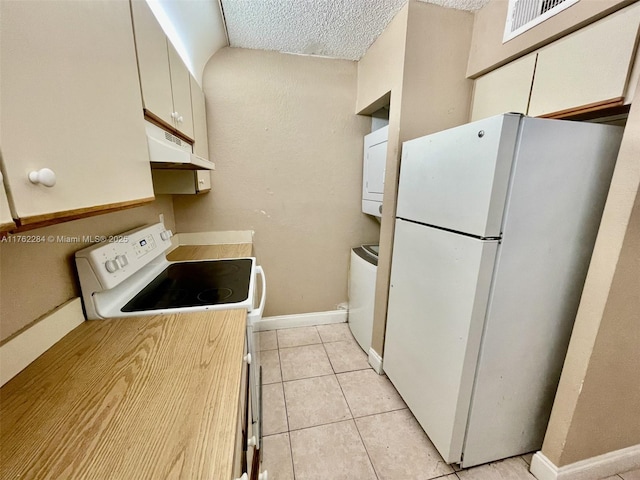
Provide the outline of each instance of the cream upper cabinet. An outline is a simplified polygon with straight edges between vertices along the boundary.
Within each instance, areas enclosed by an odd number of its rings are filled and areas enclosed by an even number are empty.
[[[160,25],[145,0],[131,0],[131,6],[134,22],[135,39],[143,102],[144,108],[169,125],[173,125],[173,102],[171,84],[171,77],[168,59],[167,39]]]
[[[173,96],[174,119],[176,128],[192,139],[194,135],[193,124],[190,79],[190,73],[172,44],[168,41],[168,54],[171,77],[172,92]]]
[[[530,93],[533,80],[537,54],[533,53],[486,74],[475,80],[472,108],[470,121],[472,121],[507,112],[515,112],[527,114]]]
[[[204,93],[194,78],[190,75],[191,94],[193,118],[194,138],[194,153],[202,158],[209,159],[207,125]]]
[[[141,100],[129,3],[122,0],[94,0],[90,1],[59,0],[53,1],[0,1],[0,55],[2,150],[10,197],[21,225],[75,217],[98,211],[128,206],[154,199],[143,118],[140,114]]]
[[[191,108],[190,77],[189,71],[173,46],[168,40],[150,8],[145,0],[131,0],[137,54],[141,88],[145,112],[150,116],[165,123],[180,132],[188,138],[193,139],[193,122]]]
[[[538,58],[528,114],[534,116],[546,115],[557,112],[600,104],[614,103],[622,103],[634,54],[640,21],[640,3],[636,3],[549,45],[538,52]]]

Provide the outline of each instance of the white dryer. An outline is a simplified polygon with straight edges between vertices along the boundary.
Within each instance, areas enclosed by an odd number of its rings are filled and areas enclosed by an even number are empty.
[[[348,324],[353,335],[363,350],[368,354],[371,344],[373,323],[375,290],[378,258],[378,245],[365,245],[352,249],[349,274],[349,303]]]
[[[364,137],[363,177],[362,194],[362,212],[381,218],[384,192],[384,180],[386,168],[387,142],[388,144],[389,127],[385,126],[369,134]]]

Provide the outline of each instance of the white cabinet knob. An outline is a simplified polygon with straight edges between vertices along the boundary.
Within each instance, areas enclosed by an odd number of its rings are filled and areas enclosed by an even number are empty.
[[[258,476],[258,480],[268,480],[268,473],[265,469],[265,471],[259,474]]]
[[[253,436],[252,437],[248,439],[247,443],[247,447],[251,447],[256,445],[257,443],[256,438],[257,437]]]
[[[178,116],[179,115],[178,112],[172,112],[171,114],[171,118],[175,120]]]
[[[251,364],[251,353],[249,353],[243,357],[244,361],[248,364]]]
[[[56,175],[51,169],[47,168],[43,168],[37,171],[32,171],[27,175],[30,181],[35,184],[40,184],[45,186],[50,187],[54,186],[56,182]]]
[[[183,116],[178,116],[176,119],[177,122],[179,123],[183,123],[184,119]]]

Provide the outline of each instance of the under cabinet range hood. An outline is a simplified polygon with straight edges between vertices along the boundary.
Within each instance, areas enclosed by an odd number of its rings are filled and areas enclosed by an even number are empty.
[[[201,170],[215,170],[215,164],[207,159],[198,156],[193,153],[192,145],[171,133],[166,131],[154,124],[146,121],[146,133],[151,164],[152,168],[159,169],[178,169]]]

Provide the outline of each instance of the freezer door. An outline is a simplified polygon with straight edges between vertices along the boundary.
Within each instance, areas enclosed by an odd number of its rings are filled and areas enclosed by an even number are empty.
[[[473,383],[498,241],[485,241],[397,219],[396,226],[383,365],[385,371],[427,434],[447,463],[460,462]]]
[[[396,217],[436,226],[481,237],[498,237],[500,233],[505,201],[521,115],[506,114],[485,119],[403,143]]]

